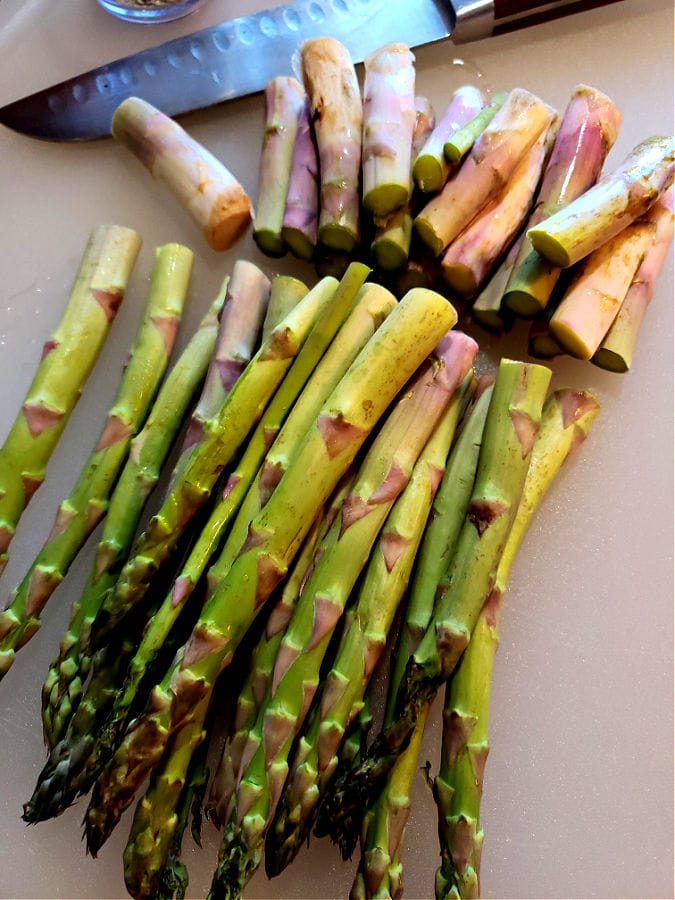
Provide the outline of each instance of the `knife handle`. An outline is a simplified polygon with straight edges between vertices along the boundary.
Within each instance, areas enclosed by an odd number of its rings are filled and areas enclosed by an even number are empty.
[[[563,16],[623,1],[621,0],[477,0],[457,0],[453,4],[456,17],[455,29],[452,35],[453,43],[466,42],[508,32]]]

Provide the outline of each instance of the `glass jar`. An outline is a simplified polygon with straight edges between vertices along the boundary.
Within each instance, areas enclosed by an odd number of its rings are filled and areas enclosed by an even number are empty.
[[[207,0],[96,0],[108,12],[123,20],[147,24],[167,22],[183,17],[195,11],[207,2]]]

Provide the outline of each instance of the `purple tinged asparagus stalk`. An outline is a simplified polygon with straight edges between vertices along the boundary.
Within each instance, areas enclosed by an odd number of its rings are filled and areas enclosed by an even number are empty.
[[[644,218],[654,223],[655,229],[654,237],[636,274],[625,296],[615,319],[597,351],[592,356],[591,361],[600,367],[610,371],[623,373],[630,370],[637,341],[644,316],[653,294],[654,286],[673,241],[673,209],[674,191],[672,187],[650,209]]]
[[[452,167],[444,152],[445,143],[461,128],[474,119],[484,105],[483,95],[477,87],[470,85],[461,86],[454,94],[446,110],[436,123],[430,135],[414,158],[413,167],[413,178],[419,189],[427,193],[440,191],[446,182],[451,171]]]
[[[319,207],[319,170],[316,145],[314,141],[310,120],[309,98],[305,95],[303,105],[299,115],[291,166],[282,225],[282,240],[297,258],[309,260],[313,257],[317,242]]]
[[[289,76],[278,76],[269,81],[264,90],[266,108],[264,132],[259,167],[258,196],[253,233],[253,239],[261,250],[268,255],[281,256],[285,249],[282,233],[283,222],[299,119],[305,102],[305,90],[298,80]]]
[[[25,645],[40,627],[40,617],[46,603],[67,574],[71,564],[93,530],[106,513],[110,496],[127,456],[132,438],[142,425],[166,369],[175,340],[186,296],[193,258],[192,252],[182,245],[170,244],[157,249],[148,297],[142,323],[126,364],[116,396],[96,445],[86,462],[70,494],[60,503],[52,529],[30,568],[14,592],[7,607],[0,615],[0,679],[11,666],[16,650]]]
[[[213,250],[222,251],[232,246],[249,226],[252,216],[251,202],[242,186],[224,164],[194,139],[178,124],[147,102],[137,97],[130,97],[122,102],[114,112],[111,127],[112,135],[141,161],[155,179],[162,183],[192,218]]]
[[[435,255],[439,255],[469,223],[475,216],[506,184],[520,161],[550,122],[551,107],[529,92],[519,88],[511,91],[503,105],[477,140],[459,170],[446,184],[440,193],[430,201],[415,218],[415,227],[420,237]]]
[[[545,165],[553,144],[557,122],[557,114],[552,111],[549,122],[516,167],[510,179],[497,195],[487,203],[469,225],[450,245],[444,254],[441,263],[441,275],[454,292],[464,297],[473,297],[515,236],[527,217]]]
[[[572,356],[582,359],[590,359],[597,350],[615,318],[638,269],[654,238],[655,222],[640,220],[627,226],[618,234],[589,255],[581,264],[550,320],[549,328],[556,341]]]
[[[219,295],[225,297],[219,316],[219,330],[212,358],[201,393],[190,418],[184,441],[176,467],[179,472],[197,443],[201,442],[208,430],[207,423],[216,416],[258,346],[261,327],[265,316],[271,288],[270,279],[254,264],[245,260],[237,260],[234,264],[231,277],[227,275],[222,284]]]
[[[527,234],[535,250],[556,266],[568,267],[579,261],[607,242],[643,214],[673,182],[675,175],[675,138],[656,136],[647,139],[634,148],[617,169],[609,173],[574,201],[528,230]]]
[[[319,835],[329,833],[337,840],[344,855],[349,855],[354,845],[363,813],[373,802],[397,758],[407,745],[419,714],[433,699],[439,687],[452,672],[467,644],[492,580],[517,508],[531,452],[539,427],[542,407],[552,372],[547,367],[501,359],[486,422],[476,478],[464,521],[458,538],[450,586],[438,598],[433,617],[418,648],[408,662],[398,694],[392,721],[376,738],[359,767],[334,784],[330,796],[326,795],[320,809],[316,830]]]
[[[616,140],[622,116],[611,99],[596,89],[580,83],[574,90],[566,107],[535,205],[527,226],[533,227],[577,198],[596,182],[608,154]],[[521,317],[531,318],[547,305],[561,269],[545,259],[534,250],[529,239],[525,237],[504,291],[503,304]]]
[[[433,786],[438,809],[441,862],[436,874],[436,900],[455,898],[474,898],[480,896],[480,864],[483,836],[479,820],[484,771],[488,752],[488,725],[492,668],[499,641],[498,630],[499,616],[512,565],[523,538],[547,490],[563,464],[586,438],[601,408],[593,396],[583,391],[564,389],[555,392],[546,402],[542,414],[541,428],[534,445],[518,509],[498,565],[493,585],[482,609],[468,646],[446,689],[441,767]]]
[[[234,651],[276,586],[285,576],[314,519],[350,465],[366,439],[395,396],[441,338],[456,321],[455,311],[440,294],[422,290],[409,293],[383,322],[323,406],[266,505],[252,523],[246,545],[205,606],[188,642],[180,653],[178,665],[151,692],[146,710],[132,724],[110,763],[98,779],[86,817],[87,841],[94,852],[100,847],[149,770],[159,762],[169,737],[193,718],[195,704],[211,694],[216,677],[230,664]]]
[[[408,46],[402,43],[392,43],[374,52],[364,62],[365,70],[363,108],[362,164],[362,187],[363,207],[377,217],[383,217],[407,205],[411,192],[411,152],[413,131],[415,126],[415,80],[414,57]]]
[[[227,828],[220,853],[221,862],[214,880],[219,892],[241,890],[260,862],[265,834],[275,812],[287,773],[290,749],[308,711],[319,684],[321,666],[333,634],[358,577],[365,566],[374,543],[394,503],[408,483],[416,461],[459,384],[471,366],[478,345],[460,332],[450,332],[438,345],[431,360],[421,368],[398,401],[374,441],[343,504],[334,539],[317,560],[301,594],[278,650],[272,678],[271,692],[259,714],[255,729],[260,739],[242,772],[237,791],[237,809]],[[339,676],[327,682],[321,699],[329,708],[346,686]],[[384,643],[376,641],[367,648],[366,656],[357,659],[369,677]],[[321,742],[320,753],[328,749]]]
[[[6,565],[8,548],[24,509],[44,479],[47,465],[97,358],[124,296],[126,285],[140,248],[141,240],[135,231],[118,225],[97,227],[89,238],[61,321],[43,347],[42,356],[21,407],[0,449],[0,574]]]
[[[354,249],[360,235],[359,226],[361,147],[363,114],[360,90],[352,60],[347,49],[335,38],[319,37],[306,41],[301,48],[301,61],[304,84],[310,101],[310,119],[313,123],[319,158],[320,188],[320,207],[318,240],[327,248],[348,253]]]

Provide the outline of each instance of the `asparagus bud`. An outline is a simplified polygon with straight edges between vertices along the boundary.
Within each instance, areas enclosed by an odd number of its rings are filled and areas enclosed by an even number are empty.
[[[63,317],[52,335],[44,344],[42,356],[20,410],[0,450],[0,573],[6,565],[8,548],[24,509],[44,479],[46,467],[96,360],[123,298],[127,282],[140,248],[140,237],[135,231],[119,226],[99,226],[91,235],[80,264]]]
[[[581,84],[575,88],[565,110],[538,196],[536,206],[527,225],[532,227],[574,200],[596,182],[606,157],[616,140],[621,119],[620,111],[607,96],[596,89]],[[532,317],[547,304],[560,271],[533,249],[530,239],[525,237],[504,292],[504,304],[519,316]]]
[[[266,117],[259,167],[258,195],[253,238],[262,251],[270,255],[279,256],[284,252],[282,229],[294,149],[300,116],[305,102],[304,87],[293,77],[279,76],[269,81],[265,88]]]
[[[655,201],[672,183],[675,176],[675,138],[658,136],[649,138],[636,147],[616,170],[602,178],[597,184],[565,207],[528,230],[527,234],[535,250],[556,266],[568,267],[579,261],[614,237],[629,224],[645,213]]]
[[[363,206],[377,216],[385,216],[404,206],[408,201],[411,190],[411,156],[412,138],[415,121],[414,88],[415,76],[413,55],[406,44],[390,44],[378,50],[365,59],[362,155]]]
[[[111,128],[112,135],[142,162],[154,178],[161,182],[190,215],[203,233],[210,247],[217,251],[226,250],[245,232],[252,218],[251,203],[242,186],[224,165],[173,120],[140,98],[130,97],[118,106],[113,116]]]
[[[550,121],[552,108],[524,89],[514,89],[488,126],[482,133],[456,175],[447,183],[439,195],[433,198],[416,217],[415,226],[419,235],[436,256],[440,254],[474,217],[483,206],[504,187],[521,159],[530,148]]]
[[[352,60],[346,48],[334,38],[320,37],[306,41],[301,47],[301,59],[304,82],[310,101],[310,117],[313,122],[319,157],[320,191],[319,241],[329,248],[350,253],[359,239],[359,188],[361,157],[362,105],[360,91]]]

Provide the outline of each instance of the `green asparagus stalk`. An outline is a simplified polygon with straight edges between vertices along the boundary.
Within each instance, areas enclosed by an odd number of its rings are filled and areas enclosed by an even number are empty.
[[[480,807],[484,770],[488,752],[488,728],[492,667],[499,640],[498,623],[502,600],[516,553],[538,507],[562,464],[587,436],[600,408],[594,397],[582,391],[563,389],[554,393],[544,405],[540,431],[534,444],[519,506],[499,563],[493,585],[482,609],[468,646],[455,673],[447,684],[440,772],[434,781],[434,792],[438,808],[441,845],[441,863],[436,875],[436,900],[447,898],[472,898],[480,896],[480,862],[483,834],[480,824]]]
[[[415,218],[415,227],[420,237],[435,255],[439,255],[469,223],[488,201],[499,192],[509,180],[520,160],[527,152],[550,121],[551,108],[529,92],[522,89],[514,89],[480,136],[460,168],[439,194],[432,199]]]
[[[615,105],[607,96],[596,89],[581,84],[574,89],[566,108],[528,227],[532,227],[574,200],[596,182],[606,157],[616,140],[621,120],[621,114]],[[530,318],[546,307],[561,270],[543,258],[533,248],[529,239],[524,238],[505,289],[503,300],[506,307],[518,315]]]
[[[466,646],[492,579],[517,508],[551,373],[546,367],[503,359],[500,364],[487,418],[475,484],[458,540],[450,585],[439,597],[434,615],[416,652],[410,659],[397,697],[396,710],[391,724],[378,735],[360,767],[324,797],[317,823],[317,833],[331,833],[339,842],[343,855],[351,853],[363,810],[370,805],[399,754],[407,745],[420,710],[430,703],[439,687],[452,671]]]
[[[234,264],[231,277],[226,275],[219,292],[225,297],[219,317],[219,331],[213,355],[200,396],[191,415],[185,438],[176,467],[180,471],[193,447],[202,440],[209,429],[208,422],[216,416],[257,348],[271,290],[271,282],[259,267],[246,260],[237,260]]]
[[[563,349],[552,334],[549,326],[551,317],[556,308],[550,304],[546,309],[531,321],[528,333],[528,354],[535,359],[547,360],[563,354]]]
[[[473,297],[491,272],[497,261],[512,241],[528,216],[548,156],[553,145],[557,123],[557,114],[551,110],[550,119],[534,143],[521,159],[508,182],[492,200],[488,202],[468,226],[450,245],[444,254],[441,263],[441,275],[454,292],[465,297]]]
[[[93,231],[86,247],[61,321],[44,345],[41,359],[21,407],[0,449],[0,573],[8,560],[8,548],[24,509],[44,479],[46,467],[95,362],[122,300],[128,279],[140,248],[140,237],[135,231],[119,226],[100,226]]]
[[[258,199],[252,238],[264,253],[275,256],[283,255],[285,247],[282,237],[282,228],[292,164],[292,160],[299,120],[306,96],[303,86],[296,79],[289,76],[278,76],[269,81],[264,90],[266,108],[264,132],[259,166]]]
[[[407,584],[413,562],[456,426],[466,387],[466,380],[458,389],[417,460],[409,482],[395,503],[381,531],[376,548],[372,552],[353,608],[337,649],[335,660],[328,674],[323,680],[324,685],[318,706],[311,711],[309,724],[303,730],[275,816],[267,836],[266,853],[266,868],[269,875],[278,874],[292,861],[309,832],[318,800],[337,767],[340,747],[350,723],[359,714],[370,679],[383,651],[394,615]]]
[[[404,618],[392,659],[384,722],[385,727],[390,724],[395,712],[396,696],[409,658],[415,651],[431,620],[439,588],[447,581],[448,560],[452,558],[475,478],[483,430],[493,387],[481,381],[476,388],[472,405],[448,459],[418,553]],[[374,896],[383,897],[396,897],[402,894],[403,870],[400,852],[410,805],[412,783],[418,768],[418,758],[428,712],[426,706],[420,712],[412,732],[409,744],[396,761],[374,805],[365,812],[362,833],[362,856],[351,893],[353,900]]]
[[[211,693],[216,676],[231,662],[234,651],[275,587],[285,576],[314,519],[395,395],[440,339],[456,321],[454,310],[440,294],[417,290],[402,300],[375,333],[324,405],[267,504],[252,523],[246,545],[205,606],[174,672],[151,692],[147,710],[133,722],[111,762],[98,779],[86,817],[87,838],[95,850],[107,836],[136,786],[161,757],[169,735],[193,718],[194,704]]]
[[[601,178],[596,184],[572,202],[528,230],[527,235],[536,251],[554,265],[566,268],[581,260],[615,236],[644,213],[673,182],[675,175],[675,140],[671,137],[650,137],[634,148],[617,169]]]
[[[129,97],[118,106],[112,118],[111,131],[113,137],[134,154],[156,180],[162,183],[192,218],[213,250],[220,251],[228,249],[248,229],[252,216],[251,203],[243,188],[226,166],[170,118],[147,102],[137,97]]]
[[[106,641],[128,612],[144,597],[154,574],[170,557],[188,524],[208,500],[219,476],[261,416],[266,405],[300,350],[320,310],[327,301],[335,282],[321,281],[304,297],[259,349],[234,385],[216,417],[210,421],[206,436],[179,470],[159,510],[152,518],[146,530],[137,541],[131,557],[123,569],[114,591],[104,601],[92,629],[93,646],[99,646]]]
[[[416,156],[413,163],[413,176],[416,184],[423,191],[428,193],[441,191],[451,171],[451,165],[444,152],[444,145],[461,128],[473,119],[484,105],[482,93],[478,88],[471,85],[466,85],[461,87],[454,93],[448,106],[443,114],[438,120],[430,135]]]
[[[9,670],[16,653],[39,630],[41,613],[49,598],[64,578],[73,560],[107,510],[109,497],[126,458],[132,437],[140,428],[164,374],[174,343],[186,295],[193,257],[189,249],[177,244],[170,244],[158,249],[144,316],[115,398],[95,447],[85,464],[69,496],[60,503],[51,532],[0,617],[0,679]]]
[[[509,95],[507,91],[498,91],[492,95],[486,105],[481,108],[472,119],[451,134],[446,140],[443,148],[445,157],[452,166],[457,166],[492,120]]]
[[[270,334],[308,292],[308,287],[300,280],[291,276],[275,275],[271,281],[270,293],[262,329],[262,341],[266,341]]]
[[[489,277],[472,302],[470,312],[472,320],[494,334],[501,334],[509,329],[514,317],[502,302],[505,289],[525,235],[521,233],[513,242],[495,271]]]
[[[350,253],[359,239],[359,189],[361,162],[361,139],[363,114],[360,90],[353,63],[347,50],[336,38],[318,37],[306,41],[301,48],[301,61],[304,84],[310,101],[310,119],[313,123],[319,158],[320,190],[319,241],[329,249]]]
[[[391,43],[377,50],[365,59],[363,107],[362,165],[362,190],[363,206],[375,216],[384,217],[407,204],[412,190],[411,167],[412,136],[415,124],[415,77],[414,58],[408,46],[402,43]]]
[[[644,218],[654,223],[655,229],[654,238],[623,300],[617,316],[602,341],[601,345],[592,356],[591,361],[600,367],[615,372],[626,372],[631,368],[633,356],[643,318],[652,296],[655,283],[673,241],[673,209],[674,191],[672,187],[651,208]]]
[[[70,718],[78,705],[91,660],[87,651],[89,630],[104,597],[115,585],[120,569],[130,550],[135,532],[148,496],[157,482],[163,465],[193,398],[204,378],[215,346],[218,329],[218,315],[225,298],[221,293],[215,300],[162,385],[145,424],[137,436],[132,440],[129,455],[112,495],[91,572],[80,599],[73,604],[69,625],[60,642],[58,655],[52,663],[42,690],[42,715],[45,740],[51,750],[63,736]]]
[[[259,743],[239,779],[236,812],[226,827],[211,893],[217,896],[238,896],[260,862],[266,833],[287,776],[289,752],[318,689],[322,664],[335,630],[352,591],[391,508],[411,477],[415,462],[472,362],[477,348],[475,342],[459,332],[450,332],[437,347],[435,359],[421,368],[388,417],[374,441],[343,504],[340,519],[335,523],[336,537],[316,563],[299,598],[277,654],[272,678],[271,693],[258,715],[255,727]],[[369,678],[381,647],[369,646],[365,658],[357,657]],[[327,682],[322,698],[327,704],[343,686],[342,678]]]
[[[642,219],[625,227],[621,232],[594,251],[582,262],[549,322],[549,328],[555,339],[566,351],[577,358],[590,359],[599,347],[617,315],[621,304],[649,247],[653,242],[655,231],[654,223]]]
[[[123,687],[106,722],[100,744],[100,753],[107,757],[109,748],[114,748],[127,723],[129,710],[132,706],[148,669],[162,649],[171,631],[188,602],[214,554],[233,516],[236,512],[264,457],[267,444],[273,440],[290,408],[308,379],[352,304],[368,272],[367,267],[355,263],[349,274],[336,289],[331,281],[323,282],[327,303],[279,388],[265,410],[233,472],[229,475],[222,492],[165,599],[150,621],[132,661]],[[212,581],[217,568],[215,564],[208,575]],[[244,531],[238,551],[246,536]]]
[[[299,116],[282,226],[282,239],[296,257],[308,260],[313,257],[317,242],[319,206],[319,178],[317,152],[313,137],[310,121],[309,98],[305,95],[304,103]]]

